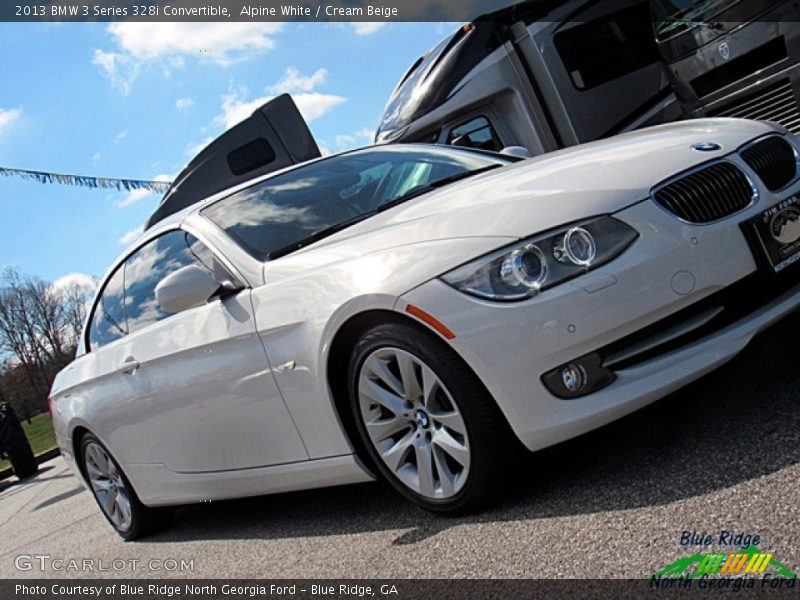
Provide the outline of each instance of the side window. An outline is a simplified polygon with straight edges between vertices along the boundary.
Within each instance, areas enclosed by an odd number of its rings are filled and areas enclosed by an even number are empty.
[[[448,135],[447,143],[451,145],[475,148],[492,151],[502,151],[503,145],[496,132],[486,117],[480,116],[453,128]]]
[[[124,269],[121,265],[106,283],[96,304],[89,330],[89,342],[91,351],[122,337],[127,334],[127,329],[124,302]]]
[[[556,48],[575,87],[580,90],[588,89],[601,85],[651,64],[659,60],[658,49],[654,42],[649,7],[645,1],[597,20],[584,22],[556,34],[554,40]]]
[[[185,266],[193,264],[203,267],[213,273],[213,260],[210,250],[192,235],[182,231],[171,231],[151,241],[129,257],[125,263],[125,308],[129,332],[133,332],[158,321],[170,315],[160,307],[156,299],[155,288],[164,277]]]
[[[202,266],[212,273],[214,273],[214,258],[212,253],[209,248],[192,235],[187,233],[185,239],[191,253],[200,264]]]

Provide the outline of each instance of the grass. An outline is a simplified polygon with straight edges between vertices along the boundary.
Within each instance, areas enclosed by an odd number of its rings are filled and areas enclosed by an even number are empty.
[[[56,445],[55,436],[52,425],[52,418],[49,412],[45,412],[32,418],[30,425],[26,420],[22,420],[22,426],[31,445],[35,456],[55,447]],[[5,459],[0,462],[0,470],[10,467],[10,463]]]

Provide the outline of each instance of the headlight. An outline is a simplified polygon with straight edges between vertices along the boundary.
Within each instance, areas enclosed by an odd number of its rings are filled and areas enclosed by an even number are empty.
[[[606,216],[573,225],[522,241],[466,264],[441,276],[445,282],[463,292],[481,298],[499,301],[511,301],[531,298],[541,291],[580,275],[613,259],[623,252],[638,237],[638,233],[631,227],[612,217]]]

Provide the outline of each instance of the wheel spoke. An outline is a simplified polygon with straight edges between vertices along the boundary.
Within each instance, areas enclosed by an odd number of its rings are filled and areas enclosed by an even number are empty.
[[[91,445],[89,448],[89,453],[94,464],[102,475],[109,475],[109,467],[107,458],[105,455],[97,445]]]
[[[440,429],[433,435],[432,443],[439,447],[453,459],[465,468],[469,467],[470,461],[470,450],[458,441],[448,432],[444,429]]]
[[[383,420],[376,420],[366,423],[368,432],[372,440],[376,443],[383,441],[397,433],[410,428],[410,425],[407,419],[395,416],[391,418]]]
[[[466,435],[466,429],[462,417],[457,411],[441,412],[436,412],[432,410],[429,411],[429,415],[433,421],[461,435]]]
[[[90,481],[92,486],[96,491],[101,492],[108,492],[111,488],[111,482],[109,479],[93,478],[90,477]]]
[[[418,441],[414,445],[416,454],[419,492],[426,496],[434,496],[434,485],[433,466],[431,446],[428,442]]]
[[[388,360],[372,356],[365,364],[365,367],[383,383],[393,391],[398,397],[404,397],[404,390],[403,383],[392,373],[388,367]]]
[[[119,492],[116,499],[116,506],[120,521],[118,524],[122,529],[126,528],[130,523],[132,516],[130,502],[126,494]]]
[[[397,353],[396,358],[404,389],[406,400],[412,402],[419,400],[422,394],[422,390],[415,369],[415,362],[411,356],[407,354],[401,354]]]
[[[113,514],[117,492],[111,488],[108,492],[102,493],[102,497],[98,496],[100,498],[101,504],[103,508],[110,517]]]
[[[363,374],[360,379],[360,383],[359,387],[361,395],[371,401],[379,404],[395,415],[403,414],[405,407],[403,398],[385,389]]]
[[[112,470],[109,459],[106,453],[100,448],[96,446],[96,452],[98,459],[98,465],[104,472],[106,474],[110,475],[112,472]]]
[[[439,381],[433,371],[426,366],[422,366],[421,372],[423,388],[422,395],[422,404],[429,409],[429,412],[436,394],[440,388]]]
[[[411,431],[409,433],[387,449],[381,455],[385,463],[393,472],[397,472],[404,463],[408,450],[412,446],[415,432]]]
[[[439,476],[439,480],[443,495],[448,496],[452,495],[455,491],[455,476],[450,470],[442,450],[436,446],[432,445],[432,452],[437,471]]]
[[[120,523],[120,518],[118,512],[117,501],[115,496],[114,502],[111,507],[111,512],[108,514],[114,524],[119,527]]]
[[[86,466],[90,479],[99,478],[105,478],[106,476],[99,468],[90,457],[86,457],[90,459],[86,461]]]

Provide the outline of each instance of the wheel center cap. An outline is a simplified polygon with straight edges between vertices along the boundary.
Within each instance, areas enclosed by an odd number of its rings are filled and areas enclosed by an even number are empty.
[[[425,411],[419,409],[416,413],[416,421],[419,426],[424,428],[428,426],[429,420],[428,416]]]

